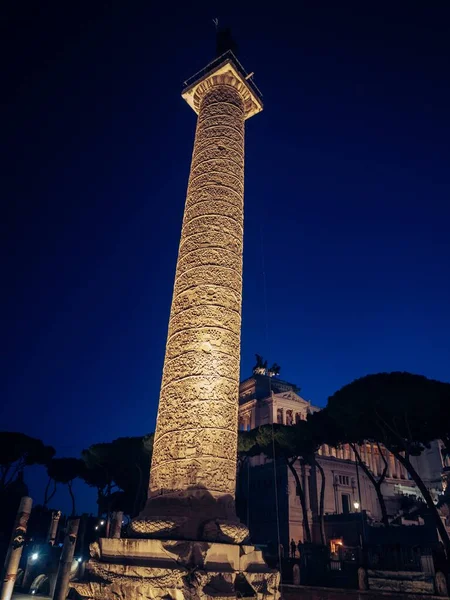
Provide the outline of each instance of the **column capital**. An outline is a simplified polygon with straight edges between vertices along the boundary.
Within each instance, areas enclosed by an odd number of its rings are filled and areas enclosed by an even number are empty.
[[[226,85],[234,87],[240,95],[244,104],[245,120],[263,110],[262,96],[259,90],[252,80],[252,74],[247,74],[245,70],[231,51],[227,51],[196,74],[185,82],[185,86],[182,92],[182,96],[195,112],[199,114],[200,107],[202,99],[212,87],[220,85]]]

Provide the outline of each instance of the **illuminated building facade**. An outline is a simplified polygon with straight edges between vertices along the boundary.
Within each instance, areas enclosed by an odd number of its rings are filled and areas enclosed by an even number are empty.
[[[299,469],[307,507],[307,515],[303,515],[299,497],[296,492],[296,483],[293,476],[285,464],[278,464],[275,474],[272,461],[263,456],[250,459],[251,467],[239,474],[238,491],[243,500],[239,502],[241,517],[248,524],[254,543],[266,543],[277,539],[275,508],[275,476],[277,482],[280,529],[283,545],[286,549],[290,540],[305,541],[305,521],[307,517],[314,541],[319,542],[318,510],[321,476],[318,470],[314,473],[308,465]],[[363,509],[374,522],[381,520],[381,511],[373,485],[361,468],[356,469],[355,454],[348,445],[338,448],[323,445],[319,450],[316,457],[324,472],[325,482],[324,515],[350,515]],[[299,420],[306,419],[307,415],[321,409],[301,397],[298,386],[277,378],[261,374],[255,374],[242,382],[240,388],[239,425],[240,430],[248,430],[270,423],[293,425]],[[368,442],[359,448],[360,455],[367,466],[376,477],[382,474],[384,461],[380,454],[381,449],[388,465],[387,477],[381,487],[389,516],[393,518],[399,514],[401,499],[405,495],[420,496],[419,491],[402,465],[384,448]],[[447,463],[442,457],[439,442],[435,441],[420,457],[412,458],[416,469],[432,494],[437,495],[442,491],[442,475]]]

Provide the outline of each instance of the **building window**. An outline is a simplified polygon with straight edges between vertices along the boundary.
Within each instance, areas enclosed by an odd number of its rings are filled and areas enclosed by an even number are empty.
[[[343,541],[341,537],[336,539],[331,539],[330,542],[330,547],[331,553],[338,554],[340,549],[343,545]]]
[[[342,501],[342,513],[345,514],[349,514],[350,510],[350,496],[347,494],[343,494],[341,495]]]
[[[287,410],[286,413],[286,425],[293,425],[293,414],[292,410]]]
[[[349,476],[339,475],[338,478],[340,484],[343,485],[350,485],[350,483]]]
[[[296,424],[300,423],[301,419],[301,417],[300,413],[296,413],[295,416],[295,422]]]
[[[278,409],[277,412],[277,423],[279,424],[283,424],[283,409]]]

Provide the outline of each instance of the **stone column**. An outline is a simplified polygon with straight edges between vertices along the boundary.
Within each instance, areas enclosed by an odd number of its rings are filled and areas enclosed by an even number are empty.
[[[215,498],[234,497],[236,477],[237,402],[239,386],[242,274],[244,160],[244,105],[238,90],[231,85],[216,84],[204,94],[200,106],[176,272],[151,468],[150,497],[176,495],[189,489],[189,497],[205,490]]]
[[[370,444],[365,443],[365,452],[366,460],[365,460],[367,467],[371,470],[372,470],[371,465],[371,461]]]
[[[32,504],[32,498],[25,496],[21,500],[17,514],[15,523],[4,565],[4,578],[0,596],[0,600],[9,600],[12,596],[24,544],[28,521],[31,512]]]
[[[375,474],[377,475],[381,474],[380,467],[380,458],[378,453],[378,449],[379,448],[374,445],[372,445],[372,447],[374,463]]]
[[[80,519],[76,518],[69,521],[67,530],[61,555],[55,589],[53,595],[53,600],[65,600],[67,596],[71,570],[74,554]]]
[[[361,448],[361,458],[364,463],[368,466],[367,451],[367,444],[364,442]]]
[[[400,479],[400,465],[398,461],[394,455],[393,460],[393,473],[395,474],[396,478]]]
[[[197,86],[193,102],[198,118],[175,279],[153,451],[148,501],[145,510],[131,528],[137,533],[170,534],[196,540],[201,535],[199,522],[217,518],[235,522],[236,451],[237,443],[242,284],[244,162],[244,121],[252,112],[252,97],[245,83],[231,74],[218,74],[207,78]],[[164,524],[165,532],[158,531]]]
[[[145,597],[187,600],[217,597],[237,600],[242,594],[279,600],[279,574],[265,566],[262,554],[244,542],[249,530],[236,519],[234,504],[236,469],[242,274],[244,142],[244,120],[262,110],[261,96],[252,80],[231,51],[227,51],[186,82],[182,96],[198,115],[197,127],[176,271],[154,444],[148,499],[145,509],[130,526],[135,540],[100,538],[91,547],[91,559],[86,567],[87,579],[72,584],[80,597],[93,600],[134,600]],[[159,83],[156,75],[151,74],[155,92]]]
[[[372,473],[376,475],[376,469],[374,452],[374,448],[373,444],[370,444],[369,447],[369,462]]]
[[[393,455],[389,452],[387,452],[387,456],[386,457],[388,464],[388,476],[389,478],[393,478],[395,471],[395,460]]]
[[[380,475],[383,471],[383,462],[380,455],[380,451],[377,445],[375,448],[375,453],[377,469],[377,474]]]
[[[111,527],[110,537],[113,538],[117,539],[121,537],[122,524],[123,518],[123,511],[118,511],[113,513]]]
[[[53,546],[56,540],[57,533],[59,521],[61,516],[61,511],[52,511],[50,524],[47,535],[47,543],[51,546]]]

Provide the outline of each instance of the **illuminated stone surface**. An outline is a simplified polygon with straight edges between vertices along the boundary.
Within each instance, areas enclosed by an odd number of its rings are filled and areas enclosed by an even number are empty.
[[[212,597],[229,599],[239,597],[250,590],[254,591],[253,596],[259,600],[278,597],[279,574],[267,568],[261,553],[253,547],[202,542],[175,541],[171,540],[102,539],[91,545],[92,560],[87,564],[87,580],[70,584],[81,598],[109,600],[147,600],[151,599],[206,600]]]
[[[244,162],[244,146],[245,120],[262,109],[257,97],[237,70],[233,61],[227,61],[182,94],[198,114],[198,118],[181,235],[168,333],[153,452],[148,503],[142,514],[132,525],[132,531],[138,535],[211,540],[216,534],[219,541],[243,542],[249,533],[237,520],[234,507],[236,480],[237,422],[238,408],[242,285]]]
[[[244,103],[232,77],[222,76],[222,80],[209,88],[201,99],[177,265],[153,453],[149,497],[162,496],[205,490],[213,497],[228,495],[234,498],[236,473],[237,415],[239,379],[242,272],[244,162]]]
[[[177,264],[153,451],[148,502],[143,512],[131,525],[131,534],[139,539],[102,539],[92,545],[86,580],[71,584],[80,597],[98,600],[206,600],[212,597],[230,599],[249,595],[260,600],[279,597],[279,573],[268,568],[260,552],[244,543],[249,531],[236,517],[234,503],[236,478],[242,279],[244,164],[244,120],[263,109],[260,101],[240,71],[233,57],[202,74],[182,95],[198,114],[198,119]]]

